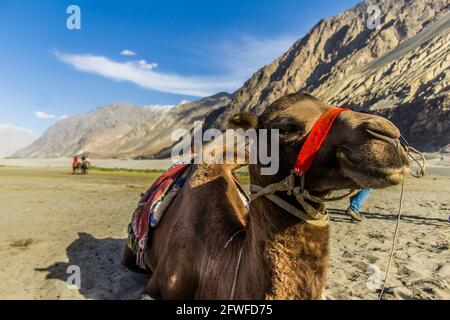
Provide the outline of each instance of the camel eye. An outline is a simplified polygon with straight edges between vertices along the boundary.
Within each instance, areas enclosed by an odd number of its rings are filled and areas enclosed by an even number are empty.
[[[275,118],[274,118],[271,123],[272,123],[271,128],[274,129],[278,129],[281,135],[282,134],[296,134],[301,135],[305,133],[305,127],[303,123],[298,121],[297,119],[293,117],[279,116]]]

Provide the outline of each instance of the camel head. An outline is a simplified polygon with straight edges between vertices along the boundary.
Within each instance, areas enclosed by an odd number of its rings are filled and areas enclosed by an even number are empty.
[[[309,191],[319,194],[342,189],[383,188],[400,183],[408,167],[408,160],[405,151],[399,142],[400,133],[397,127],[388,120],[382,117],[348,110],[340,113],[334,122],[311,166],[305,177],[305,188]],[[287,176],[293,168],[298,154],[309,132],[319,117],[331,107],[306,94],[292,94],[283,97],[273,103],[259,116],[248,113],[242,113],[232,116],[229,121],[231,126],[246,129],[252,128],[259,129],[279,129],[279,172],[273,176],[265,176],[258,174],[260,165],[249,165],[250,176],[261,186],[273,183]]]

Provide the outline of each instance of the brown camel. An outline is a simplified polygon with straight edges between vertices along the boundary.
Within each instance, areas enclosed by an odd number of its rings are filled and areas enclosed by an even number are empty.
[[[194,166],[184,186],[165,214],[160,224],[152,232],[151,244],[147,249],[145,260],[153,274],[144,292],[152,297],[166,299],[229,299],[234,284],[233,299],[320,299],[323,295],[327,274],[329,250],[329,227],[311,225],[295,217],[266,198],[262,197],[250,203],[249,210],[243,205],[232,176],[233,167],[229,165],[199,165]],[[390,121],[378,116],[349,111],[345,111],[338,116],[306,176],[305,187],[312,195],[323,196],[334,190],[367,188],[383,188],[400,183],[408,165],[408,160],[398,141],[399,131]],[[280,129],[280,171],[274,176],[260,176],[260,165],[248,165],[251,183],[264,187],[288,176],[308,132],[319,117],[331,107],[306,94],[292,94],[277,100],[259,116],[247,113],[238,114],[229,119],[232,127]],[[124,265],[133,266],[136,257],[125,247],[122,258]],[[300,207],[293,197],[281,192],[277,194],[291,204]],[[232,241],[225,245],[234,234]]]

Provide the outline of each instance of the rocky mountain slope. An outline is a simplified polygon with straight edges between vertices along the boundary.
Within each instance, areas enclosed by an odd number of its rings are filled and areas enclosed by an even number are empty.
[[[399,126],[404,136],[415,146],[430,152],[450,142],[449,77],[450,47],[448,32],[450,28],[450,7],[445,0],[379,0],[369,2],[379,6],[381,14],[379,27],[372,29],[367,28],[368,15],[366,3],[362,3],[344,13],[320,21],[307,35],[300,39],[283,55],[272,63],[259,70],[234,94],[228,106],[224,105],[203,114],[206,119],[204,127],[225,128],[229,116],[237,112],[246,111],[261,113],[268,105],[285,94],[302,91],[308,92],[333,105],[350,107],[355,110],[380,114],[389,118]],[[150,158],[167,156],[171,143],[168,129],[175,129],[179,119],[171,112],[159,118],[161,123],[170,123],[162,132],[160,123],[147,123],[136,129],[137,133],[124,137],[115,153],[125,156]],[[193,126],[193,119],[184,118],[181,127]],[[133,143],[127,142],[131,135]]]
[[[0,157],[5,157],[10,156],[18,150],[25,147],[37,139],[38,137],[36,134],[29,130],[8,124],[0,124]]]
[[[88,153],[95,157],[103,157],[98,151],[103,146],[115,141],[127,133],[134,127],[143,121],[148,121],[169,110],[167,106],[150,106],[142,107],[125,103],[101,107],[87,113],[68,117],[59,121],[51,127],[37,140],[29,146],[15,153],[14,157],[38,158],[71,156],[76,153],[83,151]]]
[[[378,6],[381,12],[380,23],[377,28],[369,29],[367,25],[369,17],[366,3],[362,3],[336,16],[322,20],[284,54],[272,63],[260,69],[238,90],[232,95],[221,93],[201,100],[180,105],[168,111],[155,115],[140,114],[129,121],[120,120],[121,117],[98,117],[94,114],[70,117],[71,124],[61,121],[47,131],[35,144],[15,154],[20,157],[59,156],[70,155],[81,147],[99,157],[142,158],[158,158],[170,156],[171,134],[177,128],[191,129],[195,120],[204,120],[204,128],[212,127],[224,129],[229,116],[237,112],[248,111],[260,113],[274,101],[285,94],[302,91],[310,93],[332,105],[349,107],[358,111],[377,113],[387,117],[399,126],[405,138],[414,146],[425,151],[434,151],[450,143],[450,76],[450,6],[446,0],[373,0],[366,2]]]
[[[410,142],[424,150],[434,150],[450,142],[449,77],[449,48],[450,6],[446,0],[381,0],[369,2],[379,6],[381,13],[380,26],[370,31],[366,24],[368,18],[367,5],[363,3],[337,16],[320,21],[306,36],[299,40],[282,56],[271,64],[259,70],[236,92],[233,100],[225,112],[219,116],[213,125],[221,127],[228,116],[236,112],[245,110],[260,113],[271,103],[284,94],[301,91],[308,92],[331,104],[350,107],[356,110],[378,113],[388,117],[396,123]]]
[[[175,129],[191,129],[193,125],[194,121],[203,121],[207,127],[217,118],[217,115],[223,113],[225,108],[229,105],[232,96],[226,93],[219,93],[213,96],[205,98],[195,102],[190,102],[182,104],[148,121],[144,121],[135,127],[122,137],[114,141],[100,149],[99,153],[105,157],[124,158],[158,158],[170,156],[167,152],[172,144],[171,135]]]

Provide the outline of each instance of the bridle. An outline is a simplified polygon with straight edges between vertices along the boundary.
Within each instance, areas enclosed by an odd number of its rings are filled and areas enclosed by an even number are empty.
[[[251,203],[262,197],[266,198],[293,215],[309,224],[320,227],[328,226],[330,220],[328,213],[322,204],[325,202],[337,201],[357,193],[357,190],[353,190],[341,196],[331,198],[311,195],[305,188],[305,175],[310,168],[325,139],[337,117],[344,111],[349,110],[345,108],[332,108],[322,114],[313,126],[306,139],[297,157],[294,167],[286,178],[280,181],[264,187],[252,184],[250,186],[251,195],[249,197]],[[402,136],[400,136],[401,141],[399,147],[403,148],[410,158],[416,162],[420,169],[419,173],[413,173],[410,168],[410,174],[418,178],[425,176],[425,171],[426,161],[424,155],[410,146]],[[386,274],[380,296],[381,300],[386,283],[395,247],[395,241],[401,214],[401,208],[405,178],[404,176],[398,218]],[[231,292],[230,299],[234,299],[235,290],[238,272],[242,256],[243,248],[243,243],[240,249]],[[288,196],[294,195],[301,208],[296,207],[279,196],[275,194],[277,192],[286,192]],[[372,131],[368,130],[371,135],[391,143],[396,143],[389,139]],[[245,230],[238,230],[228,241],[225,247],[233,240],[235,236]],[[316,209],[306,201],[309,201],[320,204],[320,209]],[[422,163],[411,155],[416,154],[421,156]],[[300,186],[295,185],[296,176],[300,177]]]
[[[307,137],[297,157],[294,167],[286,178],[276,183],[271,184],[265,187],[261,187],[253,184],[250,187],[251,194],[250,201],[254,201],[260,197],[264,197],[273,202],[288,212],[309,224],[321,227],[328,225],[329,221],[329,216],[327,211],[322,204],[325,202],[336,201],[351,196],[357,192],[357,190],[352,190],[348,193],[344,195],[332,198],[319,197],[312,195],[304,188],[305,184],[305,176],[319,151],[321,146],[334,122],[341,112],[348,110],[343,108],[332,108],[321,115],[314,125]],[[413,172],[411,168],[409,172],[413,177],[420,178],[425,175],[426,160],[423,154],[409,145],[407,141],[401,136],[399,142],[394,141],[384,136],[370,130],[367,130],[370,135],[394,144],[395,146],[403,148],[407,155],[419,166],[419,172]],[[394,233],[390,255],[385,276],[379,297],[380,301],[383,296],[395,250],[395,246],[402,210],[402,206],[406,173],[403,179],[396,226]],[[277,192],[287,192],[288,197],[294,195],[301,208],[294,206],[279,196],[275,194]],[[315,208],[306,201],[308,200],[320,204],[322,211]],[[300,186],[295,186],[295,180],[296,176],[300,176]],[[232,300],[234,296],[234,290],[235,284],[234,283],[231,298]],[[419,155],[421,159],[416,159],[413,154]],[[237,270],[239,267],[240,257],[239,257]]]
[[[358,190],[352,190],[348,193],[344,195],[332,198],[321,197],[312,195],[304,188],[305,184],[305,177],[331,128],[337,117],[344,111],[350,110],[346,108],[332,108],[323,113],[315,123],[308,135],[296,159],[294,167],[286,178],[280,181],[264,187],[252,184],[250,186],[250,203],[262,197],[266,198],[293,215],[311,225],[322,227],[328,225],[329,221],[329,215],[322,203],[327,202],[336,201],[354,195]],[[294,196],[301,208],[295,206],[274,193],[286,191],[288,196]],[[320,204],[320,209],[314,208],[308,201]],[[295,180],[296,176],[300,177],[300,186],[295,186]]]

